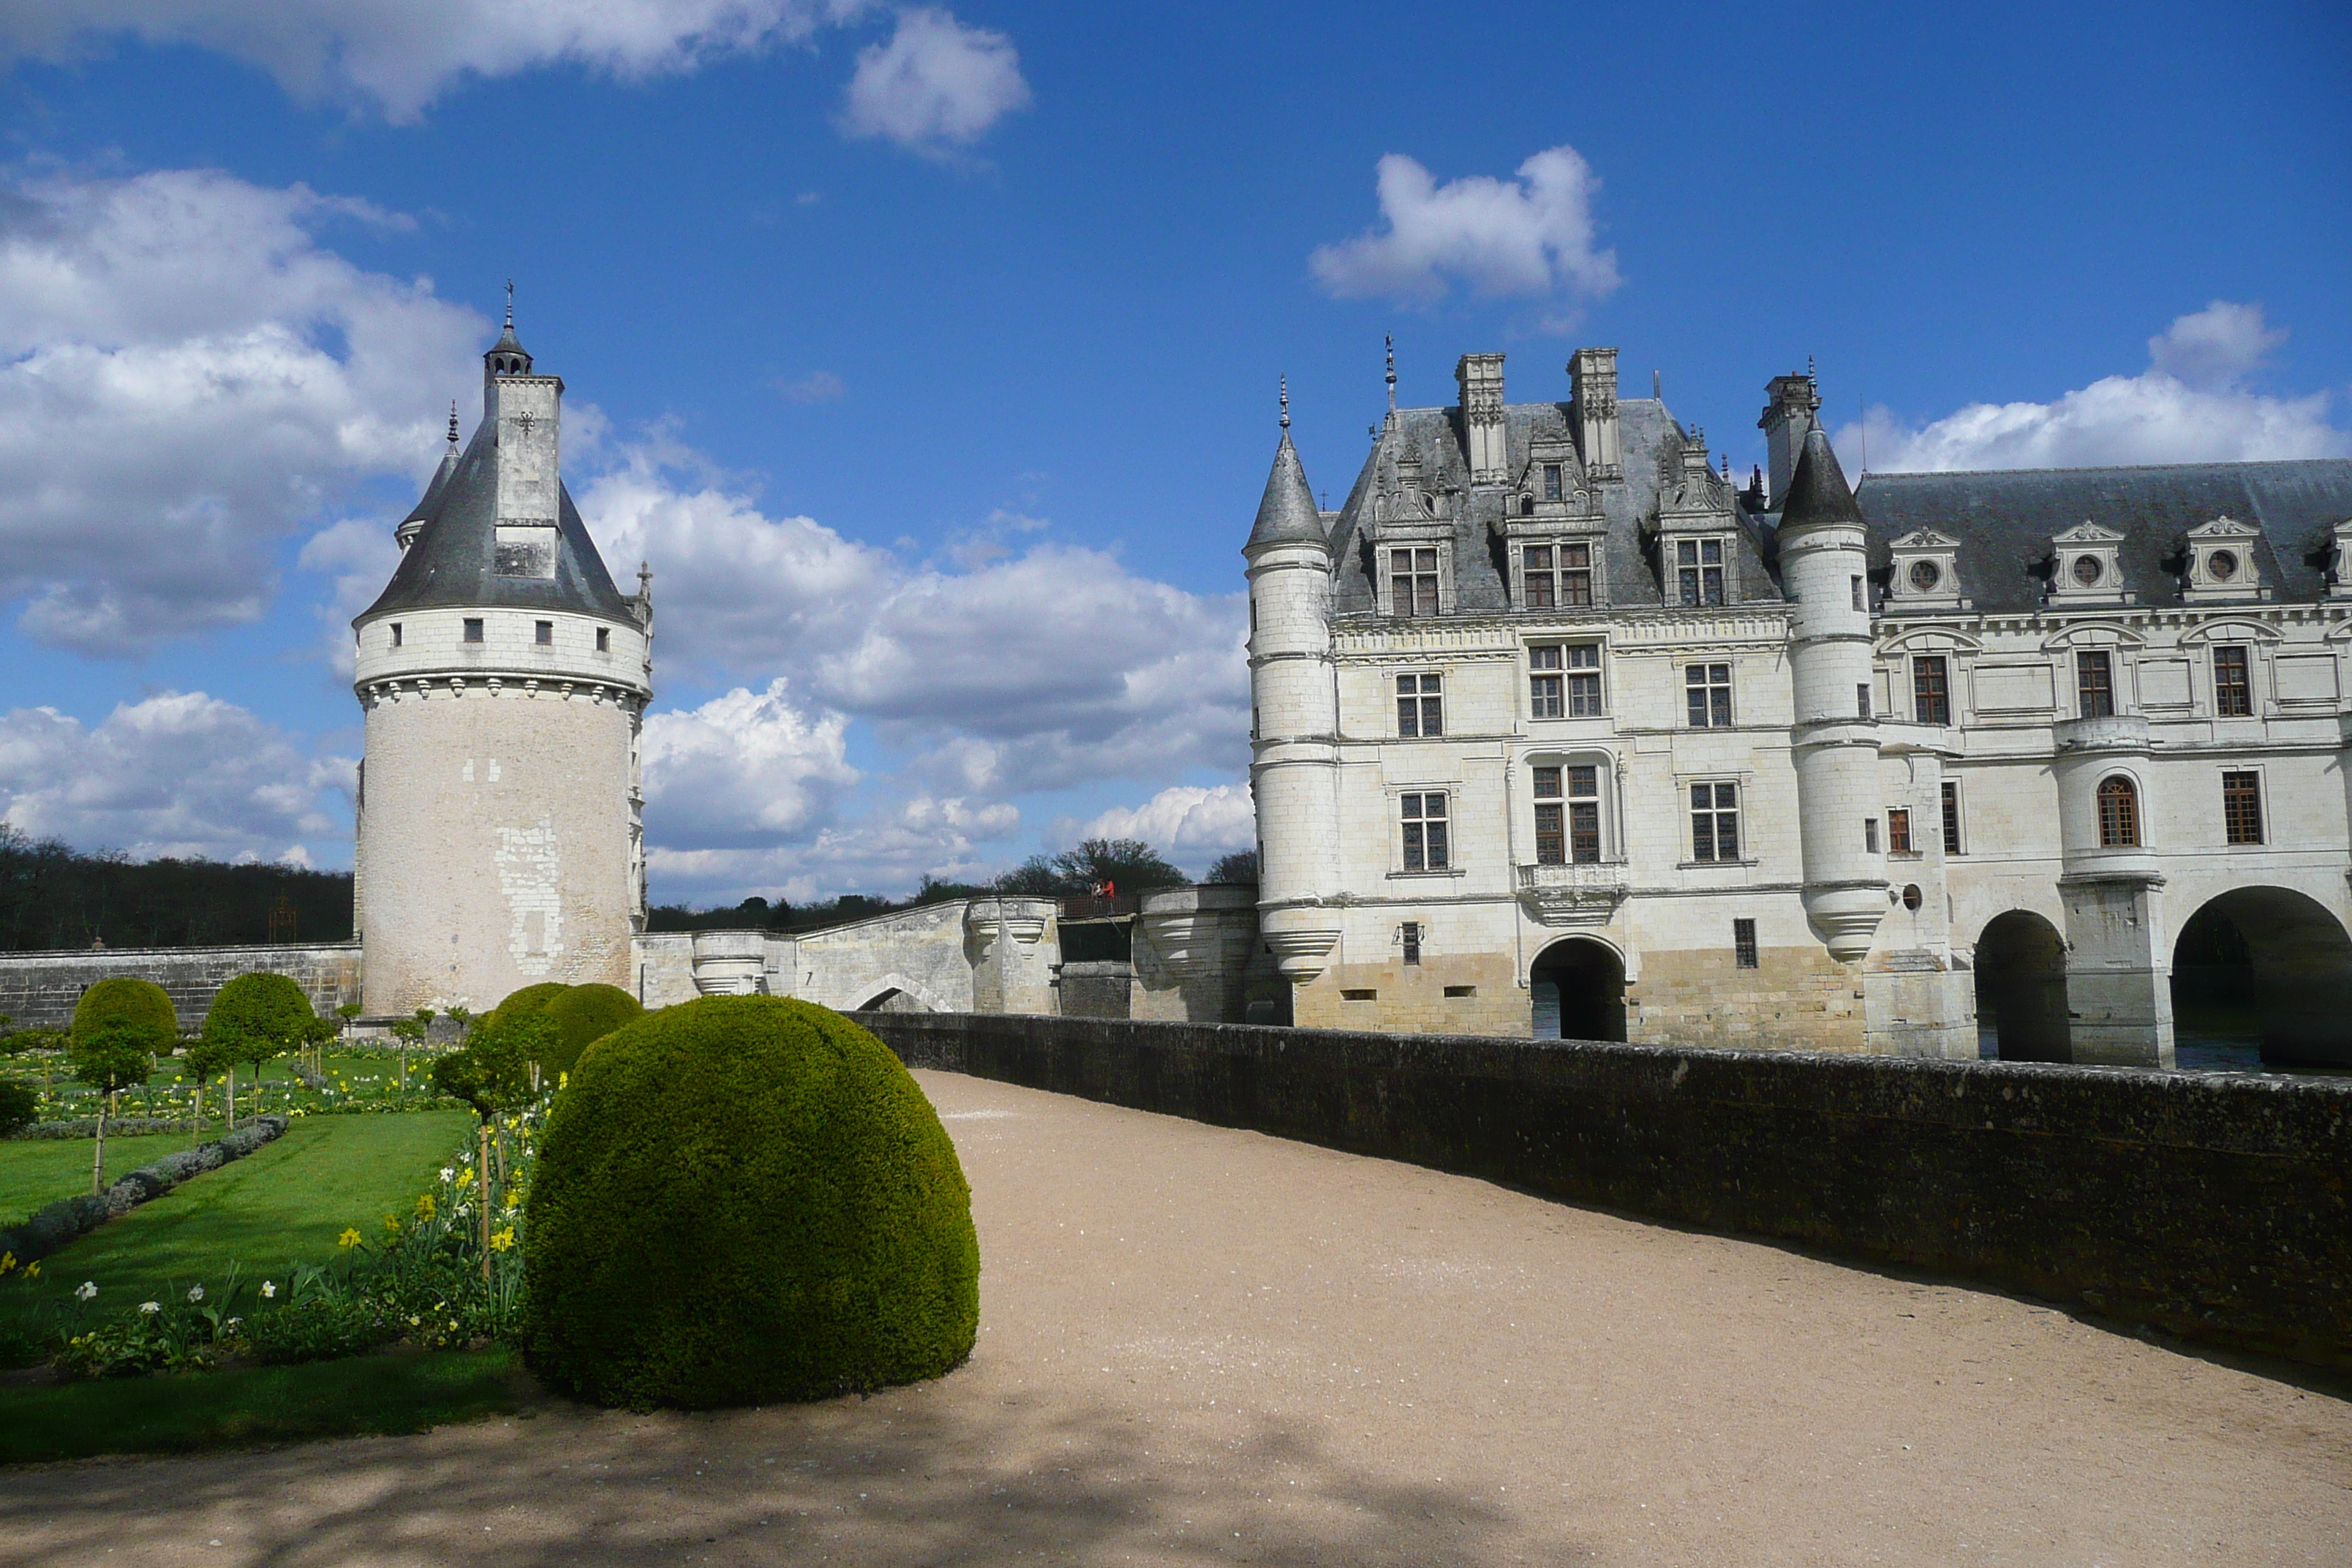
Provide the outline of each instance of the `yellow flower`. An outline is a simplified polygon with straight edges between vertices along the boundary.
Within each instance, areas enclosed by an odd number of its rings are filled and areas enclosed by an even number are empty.
[[[4,1276],[14,1270],[16,1265],[13,1252],[0,1251],[0,1276]]]
[[[419,1195],[415,1205],[415,1215],[421,1221],[428,1221],[436,1217],[436,1205],[435,1197],[430,1193]]]
[[[510,1248],[515,1243],[514,1226],[509,1226],[497,1232],[491,1237],[489,1244],[493,1250],[502,1252]]]
[[[355,1227],[348,1227],[339,1236],[338,1244],[340,1247],[347,1249],[358,1247],[362,1244],[362,1237]]]
[[[25,1269],[25,1276],[27,1280],[36,1279],[40,1275],[41,1264],[37,1261],[26,1266]]]

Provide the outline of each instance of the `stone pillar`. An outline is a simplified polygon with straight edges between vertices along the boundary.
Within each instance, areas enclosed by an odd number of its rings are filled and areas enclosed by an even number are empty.
[[[693,978],[697,992],[701,995],[753,994],[763,991],[766,941],[765,932],[755,929],[700,931],[693,934]]]
[[[1241,886],[1195,886],[1155,890],[1142,895],[1132,952],[1138,990],[1132,1016],[1181,1021],[1239,1023],[1245,1020],[1250,964],[1257,944],[1256,889]]]
[[[2147,839],[2153,819],[2147,720],[2136,714],[2062,721],[2054,730],[2063,865],[2059,886],[2065,910],[2071,1059],[2076,1063],[2171,1068],[2176,1060],[2169,980],[2170,944],[2164,922],[2160,891],[2166,884]],[[2111,846],[2100,843],[2099,784],[2116,776],[2132,783],[2138,843]]]
[[[1054,983],[1059,959],[1057,901],[1050,898],[1005,897],[973,900],[965,912],[966,949],[973,966],[974,1011],[983,1013],[1053,1015],[1056,1010]]]

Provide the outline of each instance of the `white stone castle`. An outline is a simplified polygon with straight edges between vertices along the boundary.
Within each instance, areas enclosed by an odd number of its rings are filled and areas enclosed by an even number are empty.
[[[2005,1056],[2168,1067],[2175,1059],[2171,972],[2235,942],[2251,956],[2266,1057],[2352,1063],[2352,840],[2344,658],[2352,639],[2352,461],[1870,477],[1853,492],[1821,428],[1811,374],[1773,379],[1763,416],[1772,472],[1738,489],[1658,398],[1621,398],[1613,348],[1576,353],[1566,402],[1507,403],[1501,353],[1464,355],[1457,406],[1417,409],[1391,409],[1340,510],[1318,510],[1286,428],[1247,546],[1261,926],[1301,1025],[1976,1057],[1981,1020]]]

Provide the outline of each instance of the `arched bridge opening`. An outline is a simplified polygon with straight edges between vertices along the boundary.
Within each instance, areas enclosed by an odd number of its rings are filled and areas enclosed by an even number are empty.
[[[1538,1038],[1561,1038],[1622,1042],[1626,1040],[1625,972],[1620,956],[1605,943],[1583,937],[1570,937],[1552,944],[1538,956],[1529,973],[1534,1036]]]
[[[2010,910],[1990,921],[1977,939],[1974,960],[1975,989],[1980,1043],[1992,1045],[2000,1060],[2064,1062],[2072,1059],[2065,972],[2065,945],[2057,929],[2044,917],[2027,910]]]
[[[2173,952],[2172,993],[2177,1033],[2192,1047],[2227,1057],[2231,1042],[2257,1042],[2261,1062],[2281,1065],[2352,1067],[2352,939],[2331,911],[2307,895],[2283,888],[2260,886],[2231,889],[2201,905],[2181,928]]]

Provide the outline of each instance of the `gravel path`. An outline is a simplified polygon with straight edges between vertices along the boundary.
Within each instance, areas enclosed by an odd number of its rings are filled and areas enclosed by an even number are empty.
[[[950,1075],[921,1073],[971,1176],[984,1260],[982,1337],[971,1364],[935,1384],[820,1406],[649,1417],[570,1408],[431,1434],[187,1459],[92,1462],[0,1474],[0,1564],[551,1564],[849,1563],[1991,1564],[2352,1564],[2352,1403],[2159,1347],[2028,1303],[1559,1205],[1474,1181]]]

